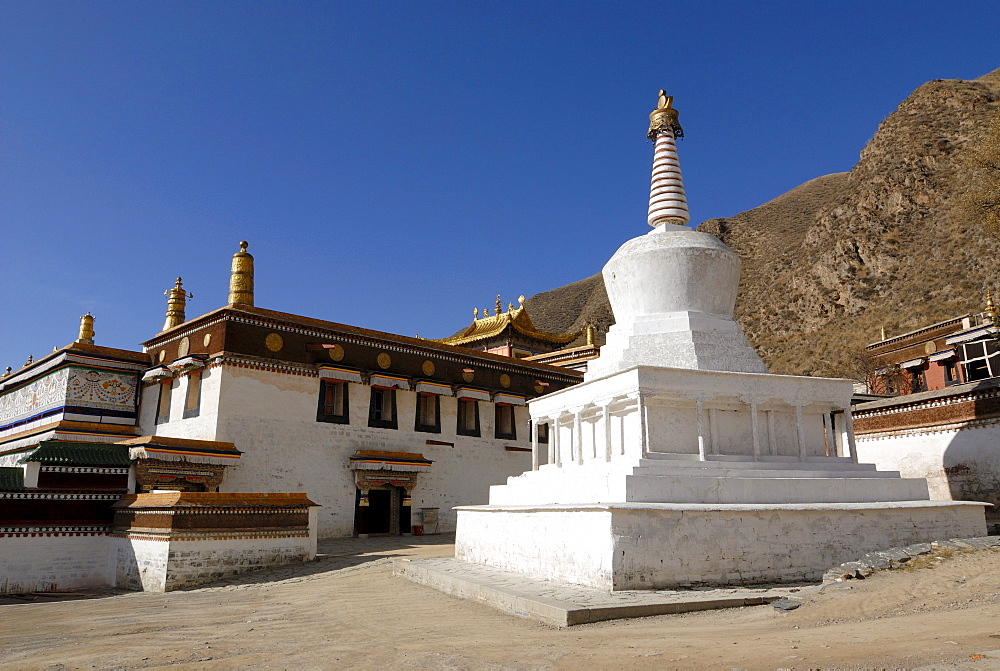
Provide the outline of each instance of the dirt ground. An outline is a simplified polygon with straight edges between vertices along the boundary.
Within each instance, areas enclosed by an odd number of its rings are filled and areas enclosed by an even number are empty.
[[[219,669],[246,668],[306,669],[361,668],[533,669],[538,668],[610,669],[649,668],[847,669],[868,668],[1000,668],[1000,551],[940,553],[910,568],[879,572],[864,580],[845,583],[850,589],[829,589],[810,595],[799,609],[785,613],[763,606],[609,622],[558,629],[506,615],[480,604],[455,599],[392,575],[393,556],[449,556],[454,548],[447,537],[347,539],[321,545],[322,558],[313,563],[259,573],[201,588],[165,594],[121,593],[72,598],[0,599],[0,668],[153,668],[167,665]]]

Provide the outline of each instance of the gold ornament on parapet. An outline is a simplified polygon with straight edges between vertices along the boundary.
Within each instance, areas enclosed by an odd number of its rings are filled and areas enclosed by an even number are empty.
[[[511,377],[507,374],[501,374],[499,381],[502,387],[506,389],[510,387],[511,383]]]
[[[254,257],[247,252],[248,246],[247,241],[240,241],[240,251],[233,255],[231,271],[229,299],[229,304],[254,306]]]
[[[433,376],[436,370],[434,362],[430,360],[425,360],[422,364],[421,368],[424,375],[429,376]]]
[[[283,347],[283,339],[281,335],[277,333],[269,333],[265,339],[265,345],[270,352],[279,352]]]
[[[343,347],[339,344],[334,344],[328,351],[330,359],[336,362],[342,361],[345,355],[345,351]]]
[[[207,348],[210,344],[212,338],[210,333],[206,333],[204,336],[203,341],[203,346]]]
[[[377,363],[381,369],[385,370],[391,366],[392,362],[391,356],[387,353],[383,352],[378,355],[377,359]]]
[[[178,358],[182,358],[188,355],[190,348],[190,341],[188,337],[183,337],[178,345],[178,350],[177,354]]]

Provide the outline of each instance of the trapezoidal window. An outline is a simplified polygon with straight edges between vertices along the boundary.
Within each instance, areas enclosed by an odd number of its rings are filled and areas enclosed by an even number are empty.
[[[333,380],[322,380],[317,413],[317,421],[342,424],[349,424],[348,382]]]
[[[396,408],[395,388],[372,387],[371,391],[368,427],[394,429],[398,428]]]
[[[159,424],[169,422],[170,408],[170,400],[172,384],[171,380],[163,381],[159,386],[159,393],[155,423]]]
[[[495,437],[499,439],[516,440],[516,430],[514,420],[514,406],[506,404],[495,404]]]
[[[415,431],[436,433],[440,433],[441,429],[440,414],[440,404],[438,395],[417,393],[416,404]]]
[[[187,375],[187,387],[185,397],[185,403],[183,415],[184,418],[197,417],[200,413],[201,390],[202,384],[202,371],[195,371]]]
[[[480,425],[478,401],[473,399],[464,399],[458,399],[457,408],[457,435],[480,437]]]

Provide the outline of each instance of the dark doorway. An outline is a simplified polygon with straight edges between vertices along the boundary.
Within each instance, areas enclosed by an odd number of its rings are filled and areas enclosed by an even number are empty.
[[[382,534],[397,535],[411,531],[410,507],[404,505],[406,494],[404,488],[388,485],[384,488],[369,489],[367,496],[367,506],[357,505],[356,510],[356,530],[358,534]],[[358,489],[358,501],[361,502],[361,493]]]

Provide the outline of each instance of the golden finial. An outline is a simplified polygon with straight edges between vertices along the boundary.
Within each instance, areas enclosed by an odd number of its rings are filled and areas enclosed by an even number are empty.
[[[525,298],[523,294],[518,297],[518,303],[520,307],[523,307],[525,302]]]
[[[488,308],[484,308],[483,311],[483,317],[484,319],[488,317],[489,315],[489,310]]]
[[[512,312],[514,309],[513,303],[509,301],[508,306],[508,312]]]
[[[164,292],[164,296],[168,297],[166,317],[164,324],[163,331],[170,329],[183,323],[186,321],[185,311],[186,307],[186,299],[193,298],[193,294],[189,292],[185,292],[182,286],[182,278],[177,276],[174,287]]]
[[[986,294],[986,303],[985,310],[988,320],[992,323],[996,324],[997,320],[997,310],[993,300],[991,291],[988,287]]]
[[[880,331],[880,335],[881,341],[883,341],[887,340],[887,337],[886,328],[884,324],[881,327]]]
[[[232,261],[229,296],[228,301],[230,305],[254,305],[254,257],[247,252],[248,245],[247,241],[240,241],[240,251],[233,255]]]
[[[11,375],[12,369],[12,367],[8,366],[6,369],[5,373],[3,377],[7,377],[7,376]]]
[[[650,140],[655,140],[660,133],[668,132],[678,138],[683,137],[683,131],[678,121],[679,112],[673,108],[673,97],[668,95],[662,88],[659,92],[657,107],[649,116],[650,124],[647,135]]]
[[[94,339],[95,335],[94,328],[94,318],[89,311],[86,315],[80,317],[80,324],[77,342],[85,344],[94,344]]]
[[[589,322],[585,325],[586,343],[589,346],[593,346],[595,343],[595,334],[596,330],[593,324]]]
[[[478,307],[474,307],[473,312],[474,320],[477,320],[479,311]]]
[[[33,362],[33,356],[29,354],[26,363],[21,367],[26,367],[32,364]]]
[[[495,306],[496,310],[495,314],[499,316],[501,314],[502,310],[501,295],[497,294]]]

